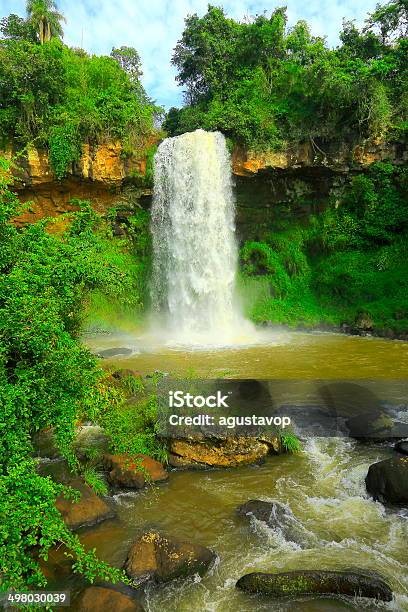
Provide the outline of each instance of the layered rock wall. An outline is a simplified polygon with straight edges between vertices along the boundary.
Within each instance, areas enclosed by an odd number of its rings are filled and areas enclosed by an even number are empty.
[[[329,198],[341,193],[343,187],[354,173],[365,171],[372,164],[379,161],[388,161],[398,164],[406,163],[408,156],[406,147],[401,143],[386,143],[379,141],[368,141],[357,143],[334,143],[322,146],[312,142],[296,145],[279,152],[255,153],[236,147],[232,156],[232,165],[236,186],[238,231],[241,238],[254,237],[263,226],[273,226],[274,220],[294,216],[299,217],[318,212],[326,206]],[[146,158],[144,154],[125,155],[120,141],[92,146],[84,143],[79,163],[73,164],[64,180],[58,181],[51,167],[47,153],[33,148],[17,157],[16,186],[22,201],[33,203],[15,222],[22,224],[47,216],[56,216],[74,208],[70,201],[75,198],[92,200],[94,207],[99,211],[104,211],[112,206],[122,204],[125,208],[129,201],[129,188],[136,201],[142,199],[144,206],[149,206],[152,185],[146,185]],[[16,155],[9,147],[3,154],[10,158]]]
[[[281,152],[253,153],[236,148],[233,154],[233,170],[236,177],[237,219],[238,232],[241,238],[256,238],[264,227],[272,228],[275,222],[292,217],[300,218],[318,213],[328,205],[329,199],[336,203],[346,185],[354,174],[367,171],[373,163],[387,161],[397,164],[407,163],[408,155],[406,145],[399,143],[386,143],[379,141],[365,141],[357,144],[349,143],[333,143],[322,148],[311,142],[293,147]]]
[[[146,155],[142,153],[129,156],[124,154],[121,142],[112,142],[94,146],[82,144],[82,154],[78,163],[72,164],[63,180],[58,180],[51,166],[47,152],[32,147],[22,153],[18,153],[10,147],[0,153],[7,158],[15,161],[16,189],[22,202],[30,202],[30,207],[15,220],[19,224],[30,222],[48,216],[52,217],[74,209],[71,199],[92,200],[95,209],[102,212],[119,203],[126,203],[127,199],[124,187],[128,181],[139,187],[137,195],[150,194],[150,190],[141,188],[146,171]]]

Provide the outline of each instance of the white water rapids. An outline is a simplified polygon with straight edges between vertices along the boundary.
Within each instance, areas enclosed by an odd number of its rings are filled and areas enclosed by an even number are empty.
[[[238,254],[235,232],[235,211],[231,173],[231,163],[224,136],[220,132],[197,131],[166,139],[160,145],[154,159],[154,194],[151,218],[153,248],[152,310],[157,317],[153,324],[162,326],[166,335],[175,343],[198,345],[225,345],[253,341],[254,327],[242,316],[235,294],[235,284]]]

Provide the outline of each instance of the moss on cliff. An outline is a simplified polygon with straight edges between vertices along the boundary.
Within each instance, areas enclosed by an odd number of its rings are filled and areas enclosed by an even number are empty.
[[[379,163],[371,166],[368,172],[354,175],[342,189],[328,200],[326,210],[320,214],[297,218],[280,215],[273,222],[252,228],[256,239],[245,241],[241,249],[242,285],[255,297],[248,306],[249,315],[257,322],[272,322],[313,327],[321,325],[343,326],[362,332],[375,332],[385,335],[402,335],[408,331],[408,237],[407,169],[387,163]]]

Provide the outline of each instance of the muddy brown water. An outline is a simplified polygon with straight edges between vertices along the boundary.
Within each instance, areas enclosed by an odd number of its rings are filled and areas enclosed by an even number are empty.
[[[217,563],[205,577],[150,588],[140,596],[146,610],[172,612],[293,611],[316,612],[320,611],[378,609],[370,601],[315,598],[283,602],[239,592],[234,586],[238,578],[252,571],[276,572],[297,569],[342,569],[355,568],[379,571],[392,586],[395,596],[392,604],[377,604],[379,609],[408,610],[408,510],[399,508],[387,508],[367,496],[364,481],[369,464],[393,455],[392,446],[385,444],[364,445],[348,439],[332,438],[314,438],[306,440],[301,455],[271,457],[262,465],[220,470],[172,472],[168,483],[136,492],[119,492],[109,498],[119,517],[80,534],[86,546],[95,547],[100,557],[120,567],[133,541],[144,529],[155,528],[167,534],[209,546],[218,553]],[[109,368],[132,368],[145,374],[157,369],[181,376],[192,370],[198,376],[225,375],[236,378],[281,379],[282,399],[299,402],[306,390],[313,394],[314,379],[370,379],[380,397],[398,404],[407,403],[405,383],[400,380],[408,378],[408,344],[404,342],[326,334],[319,335],[292,333],[273,346],[262,346],[206,351],[164,348],[149,351],[137,348],[137,340],[128,336],[88,336],[85,341],[95,351],[117,347],[130,347],[137,352],[130,356],[114,356],[102,362]],[[295,533],[302,533],[302,545],[281,523],[272,529],[255,520],[249,523],[235,515],[235,507],[250,499],[277,500],[287,505],[294,517]],[[64,563],[58,561],[52,584],[70,587],[75,596],[83,586],[81,580],[71,575]],[[402,405],[401,417],[407,416]]]

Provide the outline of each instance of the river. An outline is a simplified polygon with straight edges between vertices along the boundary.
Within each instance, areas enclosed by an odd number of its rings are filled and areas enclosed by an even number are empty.
[[[120,567],[132,543],[143,530],[153,527],[167,534],[209,546],[218,553],[218,562],[205,578],[172,583],[148,589],[141,600],[149,612],[191,612],[199,610],[211,612],[278,610],[325,611],[374,609],[372,602],[309,598],[303,601],[274,603],[266,598],[245,594],[235,589],[235,582],[240,576],[253,571],[283,571],[293,569],[340,569],[354,568],[378,570],[390,583],[396,596],[392,604],[381,604],[383,609],[408,610],[408,511],[396,508],[389,509],[367,496],[364,481],[369,465],[394,453],[390,444],[361,444],[350,439],[332,438],[313,438],[305,441],[300,455],[270,456],[263,465],[200,471],[172,471],[168,483],[136,492],[123,491],[110,498],[118,513],[117,518],[82,533],[81,537],[88,546],[95,546],[100,557]],[[282,399],[300,403],[304,393],[318,388],[316,379],[350,379],[372,381],[361,383],[373,387],[381,399],[400,404],[406,397],[406,383],[396,381],[407,373],[408,344],[403,342],[328,334],[311,334],[279,331],[274,345],[209,351],[163,349],[150,352],[135,349],[136,339],[128,336],[89,336],[86,341],[94,350],[133,345],[134,355],[113,357],[103,362],[107,368],[127,367],[145,373],[164,368],[171,374],[182,374],[191,367],[198,376],[213,376],[216,372],[237,378],[280,379]],[[255,520],[250,524],[235,515],[236,507],[250,499],[277,500],[287,505],[295,518],[294,531],[302,534],[302,545],[291,539],[284,524],[272,529]],[[80,589],[82,581],[71,576],[57,583],[69,584],[74,592]]]

